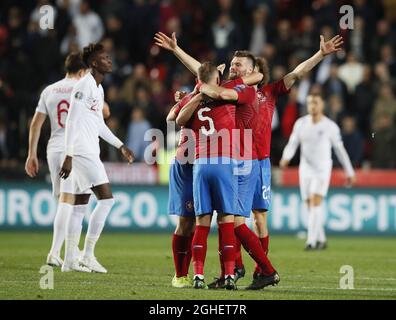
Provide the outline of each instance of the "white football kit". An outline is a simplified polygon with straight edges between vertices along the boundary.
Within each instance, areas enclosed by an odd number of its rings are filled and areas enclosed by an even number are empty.
[[[301,145],[300,156],[299,174],[300,190],[302,199],[306,200],[311,196],[315,194],[326,196],[329,186],[331,176],[332,162],[331,148],[333,147],[336,155],[346,172],[348,177],[354,176],[354,171],[347,153],[343,144],[339,128],[336,123],[324,116],[319,122],[313,124],[312,115],[307,115],[298,119],[295,124],[288,143],[283,152],[282,158],[289,161],[293,158],[298,146]]]
[[[60,179],[59,174],[64,159],[65,143],[65,124],[70,102],[71,93],[78,80],[71,78],[65,78],[46,87],[41,94],[36,111],[48,115],[50,121],[51,131],[51,135],[47,145],[47,160],[49,168],[52,185],[53,194],[57,197],[62,193],[72,193],[73,189],[71,179]]]
[[[99,136],[117,148],[121,147],[123,143],[114,135],[106,125],[103,118],[104,93],[101,85],[98,86],[92,74],[88,73],[75,84],[71,96],[71,102],[68,115],[66,121],[66,133],[65,137],[66,149],[66,155],[72,156],[72,176],[74,193],[80,193],[95,186],[101,185],[109,182],[104,166],[100,159]]]

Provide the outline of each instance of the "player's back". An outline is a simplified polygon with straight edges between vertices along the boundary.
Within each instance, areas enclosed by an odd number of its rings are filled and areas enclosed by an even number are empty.
[[[47,114],[49,116],[51,128],[51,135],[47,147],[47,152],[64,152],[65,134],[65,124],[70,104],[72,90],[78,80],[71,78],[65,78],[46,87],[42,93],[36,111]]]
[[[210,100],[201,104],[195,111],[190,122],[189,122],[188,127],[192,129],[194,133],[196,146],[196,158],[230,157],[230,158],[235,156],[235,152],[234,139],[232,139],[234,129],[236,129],[235,112],[235,105],[226,103],[222,101],[216,101]]]

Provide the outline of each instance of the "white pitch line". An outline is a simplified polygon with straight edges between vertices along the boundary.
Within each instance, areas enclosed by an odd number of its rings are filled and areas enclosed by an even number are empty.
[[[366,280],[385,281],[396,281],[396,278],[382,278],[364,277],[354,277],[355,280]],[[329,278],[335,279],[339,279],[339,277],[337,276],[316,275],[315,275],[309,275],[310,278],[314,277],[316,278],[331,279]],[[290,279],[296,278],[300,278],[307,277],[306,275],[295,275],[291,276],[285,276],[285,278]]]
[[[363,291],[396,291],[396,288],[360,288],[348,289],[344,289],[333,287],[334,288],[322,287],[304,287],[286,286],[279,286],[278,289],[292,289],[296,290],[300,289],[309,290],[334,290],[346,292]]]

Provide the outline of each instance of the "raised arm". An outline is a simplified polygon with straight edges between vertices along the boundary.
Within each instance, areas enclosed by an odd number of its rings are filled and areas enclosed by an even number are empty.
[[[181,109],[176,119],[176,123],[180,126],[185,126],[188,122],[192,116],[194,112],[199,105],[202,100],[203,96],[202,94],[197,94]]]
[[[287,167],[290,161],[293,157],[300,143],[299,135],[300,127],[300,123],[298,120],[294,125],[292,133],[288,142],[283,152],[282,157],[280,161],[280,167],[283,168]]]
[[[167,122],[175,121],[177,117],[177,113],[175,111],[179,106],[180,101],[178,102],[172,107],[167,116],[166,119]]]
[[[171,51],[194,75],[197,75],[199,67],[201,66],[201,63],[188,54],[177,45],[176,32],[172,33],[172,38],[170,38],[162,32],[157,32],[154,37],[156,45],[167,50]]]
[[[25,165],[25,170],[27,174],[31,177],[35,177],[37,175],[39,168],[39,164],[37,156],[37,148],[40,135],[42,126],[46,118],[46,114],[36,111],[34,115],[30,125],[29,136],[29,145],[28,156]]]
[[[305,74],[315,67],[324,57],[328,55],[341,50],[340,46],[344,43],[342,37],[338,35],[334,37],[330,40],[325,43],[324,38],[321,34],[320,39],[320,50],[311,57],[298,65],[293,71],[289,73],[283,78],[286,88],[289,89],[292,87],[296,80],[302,78],[304,74]]]

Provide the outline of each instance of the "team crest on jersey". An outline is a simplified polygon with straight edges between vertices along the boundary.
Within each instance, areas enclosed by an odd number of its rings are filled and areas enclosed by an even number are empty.
[[[79,100],[82,100],[83,96],[83,93],[80,91],[79,91],[75,93],[74,97]]]
[[[258,91],[257,94],[257,96],[260,102],[264,102],[266,101],[266,97],[263,93]]]
[[[240,92],[246,88],[246,85],[244,84],[238,84],[240,85],[236,85],[234,88],[234,90],[238,91],[239,92]]]
[[[187,201],[186,204],[186,209],[190,212],[192,212],[194,208],[193,203],[192,201]]]

